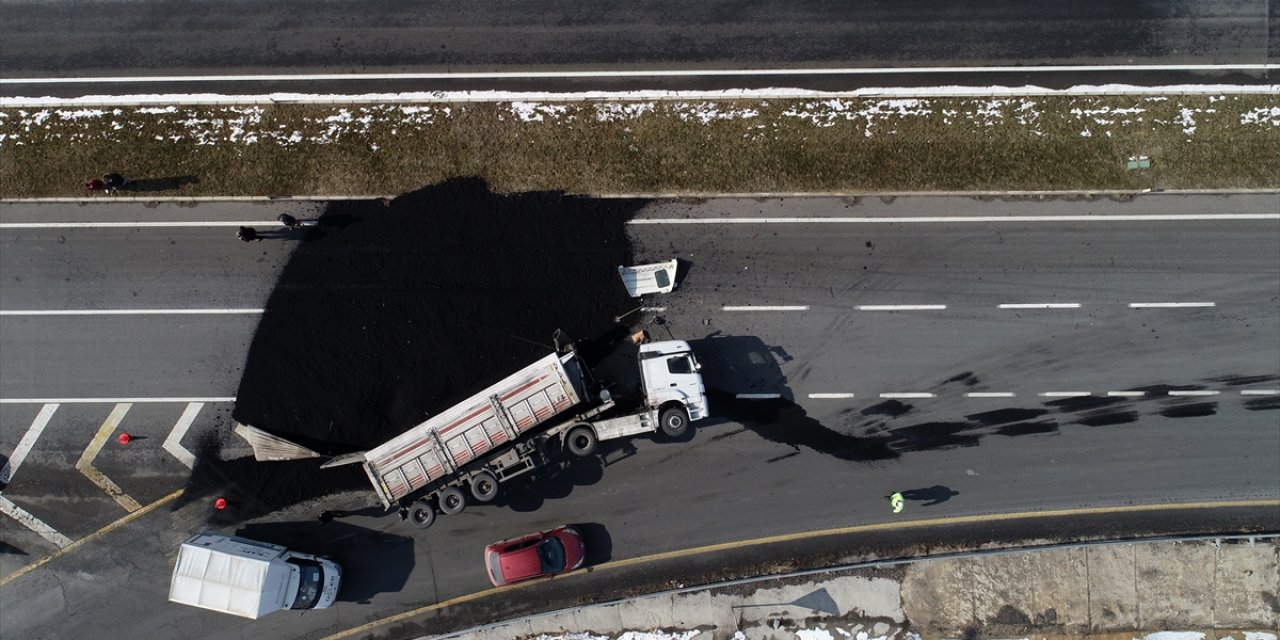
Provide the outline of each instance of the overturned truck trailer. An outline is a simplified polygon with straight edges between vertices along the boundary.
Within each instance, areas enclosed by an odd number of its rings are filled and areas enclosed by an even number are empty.
[[[666,341],[639,345],[638,358],[643,401],[640,409],[614,417],[615,401],[606,390],[590,394],[590,373],[575,351],[548,355],[374,449],[335,458],[323,467],[360,462],[385,508],[398,508],[414,524],[424,528],[433,524],[437,511],[453,515],[463,510],[469,498],[485,503],[496,497],[500,483],[542,466],[563,450],[581,456],[593,454],[597,441],[661,431],[676,437],[684,432],[690,422],[707,417],[707,402],[699,365],[686,341]]]

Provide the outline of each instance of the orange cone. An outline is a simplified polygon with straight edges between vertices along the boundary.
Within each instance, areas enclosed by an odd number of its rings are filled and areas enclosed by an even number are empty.
[[[131,436],[127,432],[123,432],[117,438],[118,442],[122,445],[127,445],[131,440]]]

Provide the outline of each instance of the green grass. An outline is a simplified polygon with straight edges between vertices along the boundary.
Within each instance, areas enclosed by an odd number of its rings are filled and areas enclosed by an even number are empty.
[[[1171,189],[1280,188],[1280,95],[1233,96],[970,98],[911,100],[771,100],[608,103],[641,108],[638,115],[602,119],[600,103],[543,103],[558,110],[535,122],[521,119],[511,103],[479,103],[399,105],[131,108],[93,110],[5,108],[0,113],[0,197],[80,196],[83,178],[115,170],[134,178],[197,176],[198,182],[161,195],[375,195],[401,193],[458,176],[481,176],[497,191],[558,190],[577,193],[810,192],[888,192],[946,190]],[[1133,155],[1150,156],[1151,170],[1127,171],[1124,162]],[[704,122],[697,116],[712,110],[733,115]],[[1187,133],[1186,112],[1195,120],[1193,133]]]

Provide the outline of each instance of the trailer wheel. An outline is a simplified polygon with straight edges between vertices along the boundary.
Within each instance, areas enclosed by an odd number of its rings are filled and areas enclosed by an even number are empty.
[[[565,437],[565,442],[568,449],[573,455],[580,457],[586,457],[592,455],[595,451],[597,443],[597,437],[594,429],[587,425],[581,425],[571,429]]]
[[[687,431],[689,424],[689,417],[687,412],[683,407],[673,406],[662,411],[660,415],[660,428],[663,433],[670,437],[678,437],[683,435]]]
[[[494,499],[498,492],[498,481],[495,475],[486,469],[473,475],[470,480],[470,488],[472,496],[479,502],[486,503]]]
[[[438,500],[441,512],[447,515],[455,515],[463,511],[466,505],[466,500],[465,495],[462,490],[455,486],[450,486],[441,491],[438,496]]]
[[[435,508],[426,500],[415,500],[409,508],[408,516],[408,520],[414,527],[422,529],[428,528],[435,522],[436,516]]]

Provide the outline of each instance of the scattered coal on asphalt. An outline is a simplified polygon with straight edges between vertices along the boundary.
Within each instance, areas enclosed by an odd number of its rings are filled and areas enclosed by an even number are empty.
[[[554,350],[552,335],[557,328],[578,339],[618,334],[615,318],[633,306],[617,273],[617,266],[635,263],[623,225],[646,202],[638,199],[595,199],[550,192],[495,194],[480,179],[458,179],[388,200],[332,203],[298,246],[280,274],[250,347],[233,414],[235,421],[256,427],[329,455],[372,448]],[[208,454],[200,474],[193,475],[192,495],[207,494],[228,483],[254,498],[243,502],[257,512],[291,504],[345,487],[360,488],[363,474],[317,469],[318,462],[262,463],[250,473],[246,461],[222,461]]]

